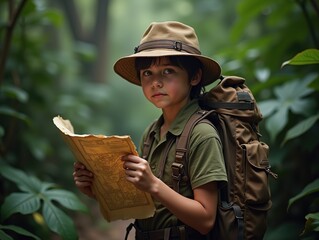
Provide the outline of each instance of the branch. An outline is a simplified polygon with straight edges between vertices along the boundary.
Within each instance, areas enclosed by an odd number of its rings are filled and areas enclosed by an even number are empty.
[[[13,8],[12,1],[9,1],[9,19],[8,24],[5,31],[4,36],[3,46],[2,50],[0,54],[0,86],[3,79],[4,77],[5,65],[9,51],[11,43],[11,40],[14,28],[17,22],[17,20],[21,13],[23,8],[28,0],[22,0],[14,13]]]

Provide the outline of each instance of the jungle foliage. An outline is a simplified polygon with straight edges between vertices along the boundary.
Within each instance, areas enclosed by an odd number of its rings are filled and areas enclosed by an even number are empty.
[[[52,118],[57,114],[71,119],[77,132],[82,133],[129,134],[137,144],[143,130],[159,113],[144,101],[139,88],[130,86],[112,72],[112,63],[121,56],[130,54],[138,43],[141,34],[151,21],[178,20],[193,26],[197,31],[203,53],[213,57],[222,65],[223,75],[242,75],[254,93],[264,116],[261,128],[263,140],[270,145],[270,159],[272,170],[280,176],[277,180],[271,180],[273,207],[269,214],[269,226],[265,239],[316,239],[319,233],[319,116],[318,112],[319,104],[319,6],[316,0],[262,0],[220,1],[203,0],[109,1],[75,1],[13,0],[0,0],[0,188],[0,239],[49,239],[55,234],[64,239],[77,239],[77,232],[73,222],[75,211],[88,212],[84,197],[75,193],[72,177],[72,165],[74,158],[68,150],[53,125]],[[133,20],[130,16],[132,10],[137,13]]]

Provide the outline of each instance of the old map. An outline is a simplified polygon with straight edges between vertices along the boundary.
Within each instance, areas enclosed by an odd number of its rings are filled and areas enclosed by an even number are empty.
[[[94,178],[93,189],[100,205],[101,212],[106,220],[111,221],[121,219],[129,219],[131,218],[138,219],[150,217],[154,214],[154,206],[153,201],[150,195],[137,189],[130,183],[126,181],[122,163],[120,159],[123,155],[131,153],[137,155],[136,149],[134,144],[129,136],[111,136],[84,134],[82,135],[74,134],[73,126],[69,120],[64,120],[62,117],[58,116],[53,119],[54,123],[61,132],[62,136],[68,145],[78,161],[82,162],[90,171],[94,173]]]

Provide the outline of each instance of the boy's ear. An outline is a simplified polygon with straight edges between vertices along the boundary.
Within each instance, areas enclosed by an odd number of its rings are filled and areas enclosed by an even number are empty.
[[[192,86],[196,86],[202,79],[202,68],[201,70],[200,68],[194,76],[190,83]]]

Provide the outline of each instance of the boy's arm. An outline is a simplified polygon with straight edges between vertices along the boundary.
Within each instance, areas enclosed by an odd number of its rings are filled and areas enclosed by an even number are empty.
[[[132,155],[128,155],[122,158],[127,180],[135,185],[139,189],[149,193],[166,207],[179,219],[186,224],[203,234],[207,234],[211,229],[215,222],[217,208],[218,194],[216,182],[210,182],[198,187],[194,189],[194,200],[183,196],[172,189],[153,174],[147,161],[137,156]]]

